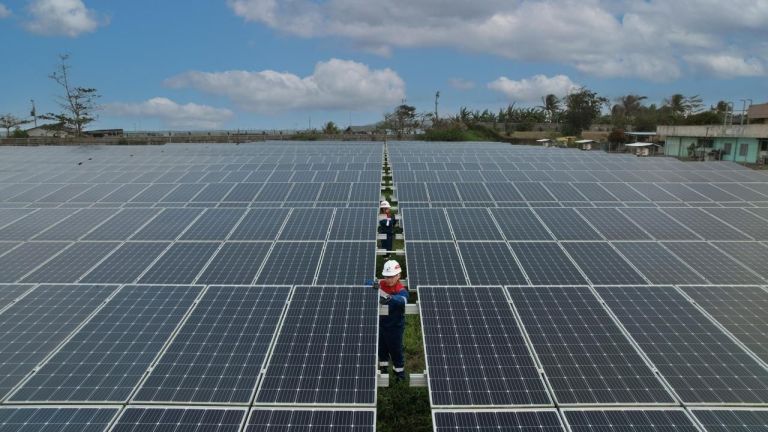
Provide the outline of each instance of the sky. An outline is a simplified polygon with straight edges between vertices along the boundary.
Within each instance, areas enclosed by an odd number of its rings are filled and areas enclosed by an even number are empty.
[[[330,120],[340,126],[373,124],[404,101],[421,112],[434,112],[435,92],[440,91],[438,115],[456,114],[460,107],[495,110],[509,105],[538,106],[545,94],[565,95],[582,85],[613,101],[630,93],[648,97],[646,102],[660,104],[671,94],[700,95],[708,106],[725,99],[740,111],[746,98],[760,104],[768,101],[768,0],[377,0],[209,0],[205,1],[87,0],[0,0],[0,40],[5,48],[0,66],[0,113],[27,117],[34,99],[38,113],[57,112],[56,97],[63,93],[48,76],[58,68],[61,54],[69,54],[71,82],[79,86],[96,88],[101,96],[98,118],[89,128],[122,128],[126,130],[297,129],[318,128]]]

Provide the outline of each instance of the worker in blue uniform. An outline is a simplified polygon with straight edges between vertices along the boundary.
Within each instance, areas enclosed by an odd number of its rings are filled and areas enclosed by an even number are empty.
[[[391,210],[391,206],[388,201],[384,200],[380,204],[379,234],[386,234],[386,239],[382,240],[382,249],[392,252],[395,235],[395,228],[398,222],[397,219]]]
[[[405,360],[403,350],[403,339],[405,328],[405,308],[409,298],[408,290],[400,283],[401,268],[397,260],[388,260],[384,265],[382,272],[382,278],[373,287],[378,288],[380,304],[388,306],[388,315],[379,315],[379,342],[378,347],[379,366],[381,374],[388,374],[388,364],[391,359],[397,381],[405,380]]]

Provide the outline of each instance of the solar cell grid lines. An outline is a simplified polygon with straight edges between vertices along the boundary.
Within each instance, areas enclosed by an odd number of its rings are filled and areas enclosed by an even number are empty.
[[[245,430],[246,432],[301,431],[318,432],[322,431],[333,432],[351,431],[356,432],[373,432],[375,428],[375,412],[371,410],[328,410],[314,409],[310,410],[292,409],[271,409],[257,408],[252,411]]]
[[[763,283],[763,279],[751,272],[745,267],[732,259],[711,244],[703,242],[665,242],[661,244],[713,284],[742,284],[746,285]]]
[[[333,209],[322,209],[294,208],[280,233],[279,240],[309,241],[310,240],[326,240],[333,216]]]
[[[0,256],[0,283],[13,283],[48,260],[72,243],[62,242],[36,242],[34,243],[23,243],[6,253]]]
[[[196,283],[208,285],[217,284],[241,284],[246,285],[251,283],[258,273],[273,243],[267,242],[226,242],[219,250],[197,279]]]
[[[249,209],[246,214],[229,237],[230,240],[275,240],[289,213],[290,209],[272,208],[262,208],[260,209]]]
[[[533,212],[532,210],[525,208],[495,208],[490,210],[493,217],[496,221],[506,239],[511,241],[516,240],[552,240],[553,237]]]
[[[174,243],[139,279],[140,283],[155,284],[191,284],[199,272],[218,249],[219,243]]]
[[[653,284],[677,284],[706,283],[706,280],[691,269],[660,244],[653,242],[613,242],[613,246],[640,272]]]
[[[84,274],[120,245],[116,242],[81,242],[73,244],[30,274],[23,278],[23,282],[42,283],[71,283],[75,282]]]
[[[377,217],[375,208],[340,208],[336,209],[333,222],[329,236],[329,240],[375,240]]]
[[[402,211],[404,235],[408,241],[429,240],[453,240],[453,236],[450,229],[445,213],[443,209],[427,209],[409,208]]]
[[[218,403],[246,403],[250,401],[255,391],[257,381],[290,290],[288,286],[210,286],[205,293],[135,396],[134,401]]]
[[[42,231],[50,227],[75,213],[76,209],[40,209],[28,215],[27,215],[0,229],[0,240],[27,240],[37,235]]]
[[[434,427],[435,432],[469,432],[481,430],[500,430],[518,432],[560,432],[565,430],[556,411],[552,410],[542,411],[439,411],[433,411]]]
[[[656,286],[641,287],[596,287],[598,293],[684,403],[748,403],[759,404],[764,402],[768,396],[768,375],[764,366],[754,359],[740,346],[672,287]]]
[[[682,224],[693,231],[706,240],[751,240],[746,235],[708,214],[702,210],[693,208],[665,208],[663,211]]]
[[[451,242],[413,242],[406,245],[406,255],[409,287],[416,287],[429,284],[446,285],[465,285],[466,281],[461,260],[457,251],[455,243]]]
[[[68,218],[35,236],[33,240],[68,240],[75,241],[108,219],[119,211],[118,209],[82,209]]]
[[[0,429],[4,432],[32,432],[47,431],[68,432],[104,432],[117,413],[118,408],[69,408],[63,407],[59,408],[53,407],[26,408],[0,407]]]
[[[700,432],[692,420],[681,410],[569,410],[563,411],[570,428],[574,432],[658,432],[672,431],[687,432]]]
[[[528,283],[524,275],[515,261],[515,257],[504,242],[461,242],[457,245],[466,268],[470,285],[515,285]]]
[[[737,261],[759,275],[764,279],[768,280],[768,266],[765,265],[768,263],[768,248],[763,243],[753,242],[713,242],[714,246],[724,252]]]
[[[453,208],[446,209],[452,231],[456,240],[474,240],[478,241],[485,240],[503,240],[503,239],[492,217],[485,208],[465,208],[461,209]]]
[[[66,402],[81,401],[126,401],[136,385],[202,289],[198,286],[158,286],[125,286],[77,332],[38,370],[19,388],[9,398],[14,401]]]
[[[593,229],[574,209],[568,208],[536,208],[535,212],[553,234],[559,240],[603,240],[602,236]]]
[[[159,241],[166,240],[174,240],[181,234],[202,214],[202,210],[191,208],[169,208],[164,210],[145,225],[129,239],[136,240]]]
[[[463,287],[460,296],[446,295],[446,290],[457,289],[452,287],[419,286],[419,298],[427,367],[429,371],[428,381],[432,406],[492,406],[545,405],[551,403],[532,357],[514,317],[512,309],[502,287]]]
[[[653,240],[648,234],[617,210],[612,208],[579,208],[577,211],[587,220],[591,222],[594,227],[598,231],[608,240]]]
[[[263,269],[254,283],[261,285],[290,284],[305,284],[312,283],[322,254],[323,242],[276,242],[268,256]]]
[[[609,315],[588,287],[507,287],[509,292],[557,399],[559,404],[673,404],[674,400]]]
[[[378,332],[378,306],[376,291],[368,287],[316,286],[296,286],[285,317],[278,335],[256,398],[256,403],[301,405],[306,404],[339,405],[374,405],[376,389],[376,355]]]
[[[617,284],[622,285],[645,284],[647,280],[635,271],[608,243],[586,242],[574,242],[572,243],[563,243],[562,247],[567,251],[592,284],[601,285]]]
[[[323,257],[318,270],[317,283],[329,285],[337,284],[346,285],[362,284],[367,280],[374,277],[376,262],[375,258],[376,244],[372,241],[366,242],[328,242],[323,253]]]
[[[182,240],[225,240],[236,225],[241,219],[245,213],[246,209],[214,208],[206,210],[184,233],[180,238]]]
[[[117,288],[116,286],[82,285],[41,285],[0,314],[0,326],[3,330],[0,337],[0,400],[45,358]]]
[[[768,424],[768,410],[742,409],[697,409],[691,411],[697,420],[705,427],[707,432],[752,432],[764,430]]]
[[[111,430],[115,432],[128,432],[161,431],[169,430],[189,432],[235,432],[239,431],[246,413],[244,409],[234,409],[172,408],[130,407],[124,411]]]
[[[34,285],[30,285],[14,284],[15,285],[0,284],[0,311],[12,303],[16,299],[26,292],[30,290]]]

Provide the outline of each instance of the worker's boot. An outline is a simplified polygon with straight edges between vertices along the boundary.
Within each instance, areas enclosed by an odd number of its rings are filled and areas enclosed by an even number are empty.
[[[407,378],[406,377],[404,370],[398,371],[396,369],[395,373],[395,377],[396,381],[403,381]]]

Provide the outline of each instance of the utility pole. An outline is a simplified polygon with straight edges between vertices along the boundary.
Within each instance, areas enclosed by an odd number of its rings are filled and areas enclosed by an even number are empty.
[[[439,120],[438,119],[438,102],[440,95],[440,91],[438,90],[435,95],[435,121]]]
[[[31,109],[31,116],[33,119],[34,125],[36,129],[37,126],[37,119],[35,103],[34,99],[31,99],[32,108]]]

